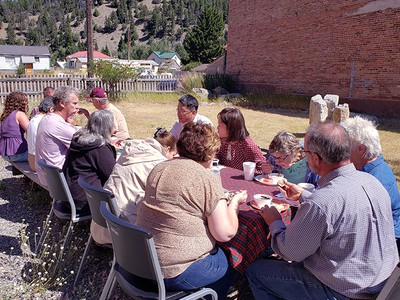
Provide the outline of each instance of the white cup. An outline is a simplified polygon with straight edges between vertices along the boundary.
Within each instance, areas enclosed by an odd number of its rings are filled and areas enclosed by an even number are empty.
[[[254,162],[243,162],[243,166],[244,176],[245,180],[252,181],[254,177],[254,173],[256,165],[256,163]]]
[[[305,190],[312,192],[316,191],[315,190],[315,186],[313,184],[309,183],[298,183],[299,184],[297,185]]]
[[[255,194],[254,197],[254,201],[257,206],[257,207],[262,208],[266,205],[269,207],[272,205],[272,197],[268,195],[262,194]]]

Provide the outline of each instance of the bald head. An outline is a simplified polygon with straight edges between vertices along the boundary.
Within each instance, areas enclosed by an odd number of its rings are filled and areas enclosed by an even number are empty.
[[[311,125],[306,134],[305,141],[307,144],[308,151],[316,153],[321,159],[321,160],[327,164],[337,164],[349,160],[351,152],[351,143],[350,138],[346,130],[340,124],[328,121]]]

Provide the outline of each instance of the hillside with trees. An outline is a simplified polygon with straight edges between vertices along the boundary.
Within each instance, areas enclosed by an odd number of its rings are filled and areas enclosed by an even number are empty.
[[[222,53],[222,47],[225,41],[228,7],[228,0],[102,0],[93,0],[92,19],[94,49],[117,58],[144,59],[153,51],[176,51],[181,57],[184,63],[192,61],[208,62]],[[52,57],[52,64],[57,60],[64,60],[66,56],[80,50],[86,50],[86,0],[0,0],[0,44],[18,45],[40,45],[49,47]],[[205,57],[198,54],[198,48],[208,45],[211,49]],[[214,28],[214,24],[216,28],[205,34],[206,29]]]

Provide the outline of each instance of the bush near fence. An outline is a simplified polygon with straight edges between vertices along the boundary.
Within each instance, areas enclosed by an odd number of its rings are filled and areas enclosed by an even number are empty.
[[[55,88],[66,85],[75,87],[82,91],[87,90],[94,86],[99,86],[107,90],[109,90],[107,84],[102,83],[100,78],[89,78],[85,76],[79,76],[66,74],[62,76],[44,75],[26,76],[22,77],[7,75],[0,76],[0,101],[3,102],[8,94],[13,91],[20,91],[26,93],[30,101],[36,102],[41,101],[43,97],[42,93],[44,88],[48,86],[51,86]],[[142,76],[131,80],[121,81],[117,84],[117,91],[122,93],[135,92],[175,92],[177,84],[178,78],[168,76],[159,75],[155,76]]]

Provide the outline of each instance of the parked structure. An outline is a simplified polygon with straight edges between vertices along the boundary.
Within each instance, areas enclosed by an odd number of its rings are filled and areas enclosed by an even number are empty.
[[[400,58],[398,54],[400,47],[400,39],[398,28],[400,17],[400,1],[321,1],[292,1],[288,0],[278,1],[253,1],[229,0],[229,22],[227,64],[227,71],[241,87],[243,91],[261,91],[273,93],[300,94],[311,96],[317,94],[338,94],[342,102],[349,103],[351,111],[356,111],[384,115],[400,116]]]
[[[44,46],[30,46],[8,45],[0,45],[0,71],[6,73],[15,73],[20,66],[23,65],[25,70],[25,75],[32,75],[36,71],[42,71],[50,69],[50,53],[48,47]]]
[[[150,72],[156,74],[158,73],[159,63],[158,63],[153,60],[117,60],[122,64],[128,64],[132,66],[134,68],[138,69],[141,73],[145,71],[148,72]]]
[[[67,56],[66,58],[67,62],[66,67],[67,65],[67,68],[79,70],[80,69],[87,69],[87,60],[88,62],[87,55],[87,51],[79,51],[77,52]],[[93,51],[93,59],[94,61],[99,60],[113,60],[113,58],[107,55],[97,51]]]
[[[177,54],[176,52],[167,52],[153,51],[147,59],[152,60],[158,63],[160,68],[165,69],[178,70],[181,66],[181,60]]]

